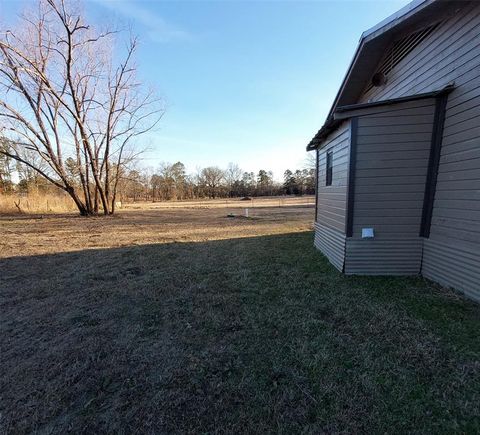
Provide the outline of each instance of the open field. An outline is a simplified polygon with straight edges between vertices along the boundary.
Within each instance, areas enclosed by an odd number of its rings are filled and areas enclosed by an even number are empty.
[[[0,433],[107,433],[400,433],[471,433],[480,431],[480,306],[420,278],[342,277],[312,246],[313,207],[296,204],[279,208],[272,203],[251,207],[249,217],[226,218],[228,213],[241,214],[243,205],[212,203],[175,208],[144,204],[140,209],[128,207],[112,218],[80,218],[72,215],[0,216]]]
[[[248,200],[243,200],[240,198],[225,198],[197,200],[174,201],[152,202],[145,202],[129,203],[122,206],[126,210],[141,210],[150,209],[152,210],[168,208],[223,208],[235,210],[238,213],[239,208],[243,209],[248,208],[250,209],[268,207],[301,206],[311,205],[312,207],[315,203],[315,195],[305,195],[303,196],[288,196],[266,197],[252,197]]]
[[[16,215],[6,215],[0,218],[0,229],[4,235],[0,240],[0,257],[20,256],[100,248],[124,247],[138,245],[191,241],[198,242],[213,240],[287,233],[304,231],[312,229],[313,213],[313,205],[298,205],[309,201],[308,197],[288,199],[285,206],[278,207],[279,199],[255,200],[255,206],[249,201],[230,200],[226,205],[225,200],[191,201],[172,203],[136,203],[128,205],[113,217],[82,218],[73,214]],[[249,211],[249,219],[244,218],[246,203]],[[234,214],[235,218],[229,218],[227,214]]]
[[[174,201],[145,201],[131,202],[122,204],[117,208],[127,210],[153,210],[169,208],[226,208],[230,209],[268,207],[279,207],[297,205],[311,205],[315,203],[315,198],[312,194],[302,196],[253,197],[249,200],[242,200],[238,198],[205,199]],[[31,193],[27,195],[20,195],[16,194],[8,195],[0,195],[0,214],[43,214],[76,213],[77,211],[73,202],[70,197],[60,192],[56,194],[44,193]]]

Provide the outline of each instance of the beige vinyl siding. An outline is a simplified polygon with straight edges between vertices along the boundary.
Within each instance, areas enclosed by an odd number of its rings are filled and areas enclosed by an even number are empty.
[[[345,234],[341,232],[316,222],[315,225],[315,233],[314,244],[316,248],[320,250],[339,271],[343,271],[345,251]]]
[[[345,244],[345,231],[348,176],[350,143],[350,122],[346,121],[326,139],[318,153],[317,196],[317,218],[315,226],[315,245],[339,270],[343,270],[343,264]],[[326,187],[326,154],[331,151],[333,156],[332,185]]]
[[[448,98],[442,146],[430,236],[425,242],[422,272],[428,278],[462,290],[470,296],[480,300],[480,114],[480,2],[463,8],[454,16],[446,20],[393,70],[385,87],[373,89],[362,97],[362,101],[388,99],[435,90],[454,82],[455,88]]]
[[[350,139],[349,122],[345,122],[325,140],[325,144],[318,152],[318,164],[317,193],[318,197],[317,214],[317,221],[323,225],[344,232],[345,228],[347,183],[349,162],[349,149]],[[333,154],[333,174],[331,186],[326,186],[326,154],[331,151]]]
[[[480,301],[480,274],[478,244],[473,243],[457,242],[453,250],[451,242],[448,238],[443,239],[437,237],[424,240],[424,260],[422,270],[424,276],[438,282],[443,285],[453,287],[463,292],[472,298]]]
[[[346,246],[345,272],[349,274],[401,274],[410,275],[420,273],[422,253],[422,240],[419,236],[422,216],[425,187],[431,143],[435,106],[433,98],[383,107],[383,112],[364,116],[358,118],[355,187],[352,237],[347,239]],[[361,239],[362,228],[373,228],[375,233],[374,239]]]
[[[480,3],[462,9],[454,16],[442,22],[434,32],[410,53],[389,73],[386,85],[372,89],[362,97],[360,102],[384,100],[436,90],[454,81],[456,87],[462,87],[461,93],[471,92],[479,88],[478,83],[471,83],[478,75],[478,68],[480,52],[479,40],[480,36]],[[450,99],[450,104],[456,98],[453,94]]]
[[[345,274],[371,275],[414,275],[420,273],[420,269],[422,257],[422,238],[411,236],[403,239],[364,240],[352,239],[347,239],[346,247]]]

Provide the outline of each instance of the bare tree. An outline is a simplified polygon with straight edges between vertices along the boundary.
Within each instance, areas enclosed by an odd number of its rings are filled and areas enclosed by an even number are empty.
[[[215,166],[201,169],[200,177],[200,181],[209,197],[216,198],[220,194],[219,190],[225,178],[225,173],[221,168]]]
[[[229,191],[229,196],[233,196],[234,190],[235,185],[239,183],[242,178],[243,170],[236,163],[230,162],[227,167],[225,171],[225,178]]]
[[[316,168],[316,154],[313,152],[308,152],[304,160],[304,166],[303,164],[304,169],[311,170],[315,170]]]
[[[35,11],[24,16],[18,29],[2,31],[0,42],[0,127],[11,145],[0,150],[2,154],[18,161],[34,170],[51,183],[67,192],[71,196],[82,215],[98,214],[100,207],[105,215],[114,213],[118,183],[125,172],[125,166],[135,155],[134,141],[140,135],[149,131],[157,124],[164,112],[162,102],[149,90],[145,90],[137,78],[137,69],[133,59],[137,46],[137,38],[130,37],[122,53],[115,53],[113,48],[120,34],[116,32],[97,30],[86,24],[80,12],[63,0],[40,0]],[[41,167],[27,157],[32,153],[44,163]],[[65,163],[69,157],[70,168],[68,172]]]

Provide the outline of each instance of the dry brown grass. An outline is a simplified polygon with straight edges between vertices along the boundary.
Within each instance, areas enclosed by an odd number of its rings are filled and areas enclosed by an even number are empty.
[[[117,209],[136,210],[148,210],[188,208],[225,208],[234,209],[243,208],[276,207],[313,205],[316,197],[307,195],[300,197],[285,196],[275,197],[265,197],[251,198],[251,200],[243,201],[239,198],[172,201],[157,202],[145,201],[132,202],[122,204],[121,202],[117,203]],[[75,213],[77,212],[75,205],[69,196],[61,192],[55,193],[30,192],[24,195],[14,194],[8,195],[0,194],[0,214],[44,214]]]
[[[202,208],[223,208],[235,210],[236,214],[240,212],[236,209],[252,209],[266,207],[304,206],[312,206],[316,203],[314,195],[297,196],[253,197],[249,200],[243,200],[239,198],[204,199],[200,200],[170,201],[158,202],[140,202],[123,204],[123,208],[129,210],[155,210],[169,208]]]
[[[0,241],[0,257],[31,255],[91,249],[177,242],[217,240],[296,232],[312,229],[313,207],[296,205],[277,207],[278,199],[269,199],[256,204],[254,208],[249,208],[249,219],[244,218],[244,211],[239,205],[240,201],[225,203],[220,201],[184,202],[182,207],[146,203],[135,205],[119,211],[116,215],[108,218],[102,217],[82,218],[72,214],[66,214],[27,216],[8,216],[0,217],[0,230],[4,235]],[[227,214],[234,214],[235,218],[229,218]],[[292,198],[291,203],[295,204],[297,200]],[[133,207],[141,207],[140,211]]]
[[[55,194],[47,193],[30,193],[27,195],[20,195],[16,194],[8,195],[4,195],[0,194],[0,213],[7,214],[43,214],[74,212],[76,209],[74,204],[69,196],[59,193]]]

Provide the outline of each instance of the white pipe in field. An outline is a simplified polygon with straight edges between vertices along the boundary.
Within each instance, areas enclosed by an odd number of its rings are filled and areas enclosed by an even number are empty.
[[[248,208],[245,208],[245,217],[249,218],[248,217],[249,215],[248,214]]]

